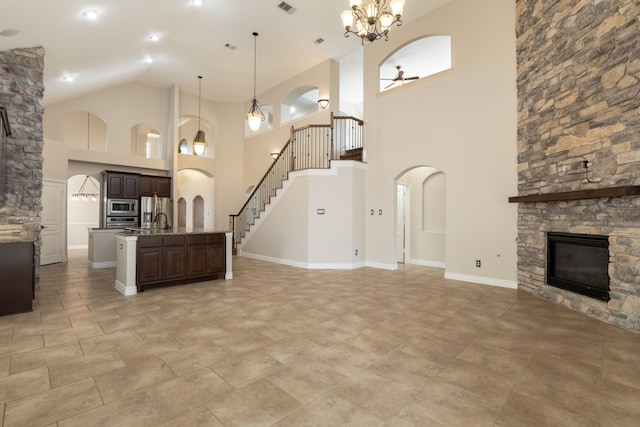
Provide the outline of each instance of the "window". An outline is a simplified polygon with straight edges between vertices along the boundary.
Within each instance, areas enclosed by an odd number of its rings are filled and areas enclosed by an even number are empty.
[[[380,81],[380,93],[411,82],[437,73],[451,68],[451,36],[438,35],[425,37],[414,41],[404,46],[395,52],[379,67]]]

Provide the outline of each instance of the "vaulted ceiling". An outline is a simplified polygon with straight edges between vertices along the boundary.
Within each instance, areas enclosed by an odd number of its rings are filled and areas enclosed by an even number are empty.
[[[198,94],[198,75],[203,75],[202,96],[220,102],[244,102],[251,98],[253,90],[254,31],[260,34],[257,40],[257,92],[268,89],[330,58],[338,60],[362,48],[360,39],[354,36],[345,39],[339,14],[349,6],[348,0],[286,0],[291,9],[287,12],[280,7],[282,0],[203,0],[199,7],[189,0],[3,0],[0,6],[0,50],[22,47],[43,46],[45,50],[45,103],[53,103],[116,85],[136,81],[164,88],[177,84],[183,91]],[[451,0],[406,0],[403,21],[408,23]],[[91,20],[82,14],[93,9],[98,15]],[[74,76],[73,82],[64,81],[63,76]],[[154,34],[159,35],[156,42],[149,38]],[[154,60],[150,63],[144,60],[149,57]]]

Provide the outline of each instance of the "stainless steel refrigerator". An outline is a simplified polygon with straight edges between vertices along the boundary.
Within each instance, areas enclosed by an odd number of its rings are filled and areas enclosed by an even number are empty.
[[[140,228],[155,228],[170,229],[173,224],[173,220],[172,216],[173,212],[172,200],[167,197],[162,197],[155,196],[151,197],[141,197],[139,210],[140,212]]]

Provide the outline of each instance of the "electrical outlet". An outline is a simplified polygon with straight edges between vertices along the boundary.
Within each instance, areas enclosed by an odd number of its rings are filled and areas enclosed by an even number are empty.
[[[481,260],[476,260],[476,267],[481,267]]]
[[[358,253],[358,249],[355,250],[355,254],[357,257]]]

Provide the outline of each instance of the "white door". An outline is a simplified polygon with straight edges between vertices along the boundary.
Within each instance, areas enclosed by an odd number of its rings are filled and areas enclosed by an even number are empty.
[[[406,243],[405,234],[406,236],[406,200],[407,186],[399,184],[397,187],[397,259],[397,263],[405,263]]]
[[[42,223],[41,238],[42,244],[40,254],[40,264],[45,265],[64,261],[64,251],[65,237],[66,233],[64,219],[66,181],[43,180],[42,199]]]

